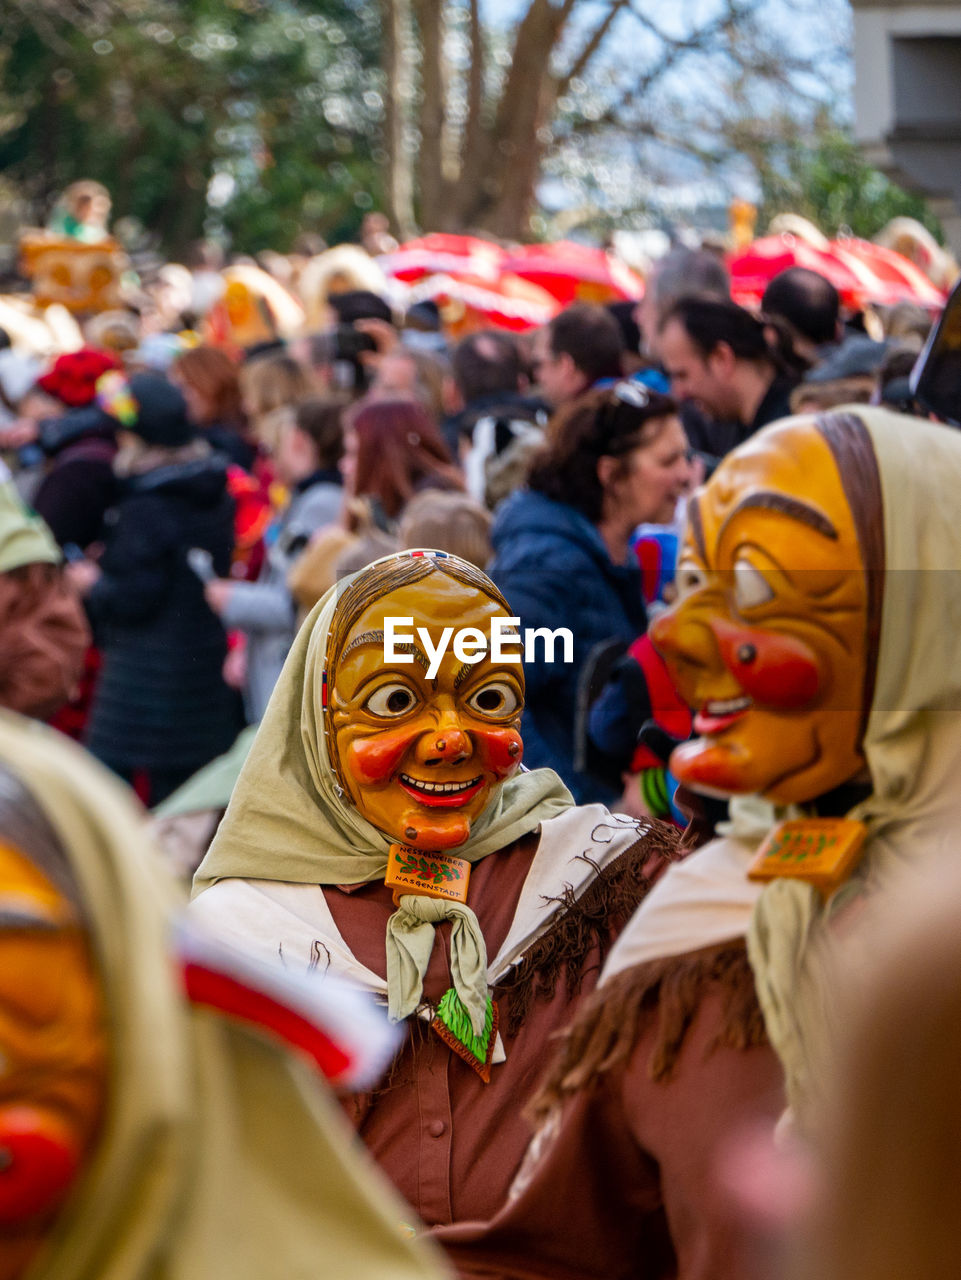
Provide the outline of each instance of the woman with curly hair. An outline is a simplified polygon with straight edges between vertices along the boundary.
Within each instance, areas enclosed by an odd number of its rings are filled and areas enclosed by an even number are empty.
[[[635,382],[621,382],[606,390],[593,390],[559,410],[548,427],[548,441],[531,466],[526,490],[515,493],[499,508],[492,533],[494,556],[488,570],[525,627],[569,628],[573,635],[573,663],[525,663],[528,694],[523,727],[531,765],[554,767],[581,802],[615,800],[615,794],[575,766],[573,729],[580,675],[594,648],[613,639],[629,643],[647,628],[639,566],[630,552],[630,535],[641,522],[669,522],[690,475],[685,434],[673,401]]]

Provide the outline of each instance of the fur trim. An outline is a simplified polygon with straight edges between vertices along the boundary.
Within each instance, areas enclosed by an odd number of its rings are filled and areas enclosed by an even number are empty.
[[[518,965],[497,985],[498,996],[506,996],[505,1034],[512,1039],[518,1032],[535,1000],[552,1000],[562,976],[571,995],[577,994],[583,983],[587,958],[594,947],[600,944],[602,956],[669,862],[685,856],[677,830],[668,823],[651,822],[640,837],[622,855],[598,873],[579,898],[569,886],[553,901],[563,904],[551,927],[535,941]]]
[[[768,1043],[744,942],[737,941],[642,964],[623,972],[592,994],[560,1041],[559,1050],[531,1110],[540,1118],[569,1095],[594,1085],[599,1078],[628,1059],[640,1036],[656,1021],[657,1037],[647,1066],[652,1080],[666,1083],[671,1078],[685,1038],[700,1003],[710,986],[719,986],[723,993],[723,1024],[709,1050],[724,1046],[743,1049]]]
[[[578,899],[569,886],[556,900],[563,904],[551,927],[535,941],[517,966],[501,981],[494,994],[501,1003],[503,1034],[508,1040],[516,1036],[536,999],[552,1000],[560,978],[565,978],[570,995],[578,992],[586,975],[585,965],[591,949],[599,942],[603,955],[667,865],[688,853],[675,826],[654,820],[625,852],[597,875]],[[356,1102],[364,1115],[379,1094],[413,1083],[414,1074],[407,1048],[419,1052],[442,1045],[438,1037],[430,1034],[430,1023],[418,1016],[407,1019],[408,1041],[396,1055],[384,1080],[377,1091]],[[422,1007],[434,1014],[434,1006],[426,1000]]]
[[[151,444],[138,437],[133,437],[119,449],[113,460],[113,470],[118,479],[144,475],[165,466],[178,465],[201,460],[211,455],[213,451],[207,441],[198,438],[179,446],[171,447]]]

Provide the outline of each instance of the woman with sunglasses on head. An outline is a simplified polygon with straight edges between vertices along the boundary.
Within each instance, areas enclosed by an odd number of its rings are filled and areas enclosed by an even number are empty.
[[[635,382],[619,382],[609,389],[592,391],[558,411],[548,427],[548,442],[532,464],[526,489],[511,496],[498,511],[492,535],[495,557],[488,570],[525,627],[568,628],[573,636],[573,662],[562,662],[559,643],[552,662],[545,661],[543,647],[525,667],[528,694],[523,725],[529,765],[554,767],[580,802],[615,800],[617,792],[575,765],[574,734],[579,685],[586,662],[598,645],[614,640],[626,645],[647,628],[639,568],[630,548],[631,533],[642,522],[672,522],[677,502],[690,480],[687,443],[674,401]]]

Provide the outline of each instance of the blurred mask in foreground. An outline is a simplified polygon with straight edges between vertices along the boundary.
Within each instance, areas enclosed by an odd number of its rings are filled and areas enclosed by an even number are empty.
[[[58,842],[34,803],[6,771],[0,768],[0,812],[4,834],[0,841],[0,1280],[12,1280],[25,1270],[83,1167],[95,1137],[105,1098],[107,1073],[103,999],[71,877]]]

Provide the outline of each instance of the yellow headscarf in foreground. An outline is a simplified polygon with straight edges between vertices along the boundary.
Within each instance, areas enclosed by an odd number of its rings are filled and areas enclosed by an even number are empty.
[[[861,419],[871,438],[881,482],[885,560],[880,641],[874,692],[863,745],[872,781],[872,795],[846,816],[865,822],[868,832],[864,855],[855,876],[825,906],[811,885],[780,879],[764,889],[753,912],[748,936],[749,952],[770,1038],[785,1066],[789,1099],[799,1107],[815,1092],[816,1038],[823,1035],[833,1016],[833,1001],[825,987],[822,964],[831,939],[824,923],[855,894],[881,888],[899,866],[927,862],[932,854],[961,842],[961,520],[958,516],[958,496],[961,492],[961,431],[880,410],[855,406],[839,411]]]
[[[26,1280],[310,1280],[322,1274],[362,1280],[421,1280],[446,1274],[435,1253],[422,1243],[401,1238],[399,1224],[408,1212],[352,1143],[345,1124],[313,1067],[254,1031],[186,1002],[169,949],[169,922],[177,899],[146,841],[143,821],[122,787],[73,744],[39,725],[6,715],[0,717],[0,758],[37,800],[66,850],[85,905],[110,1021],[111,1076],[103,1133],[77,1186]]]

